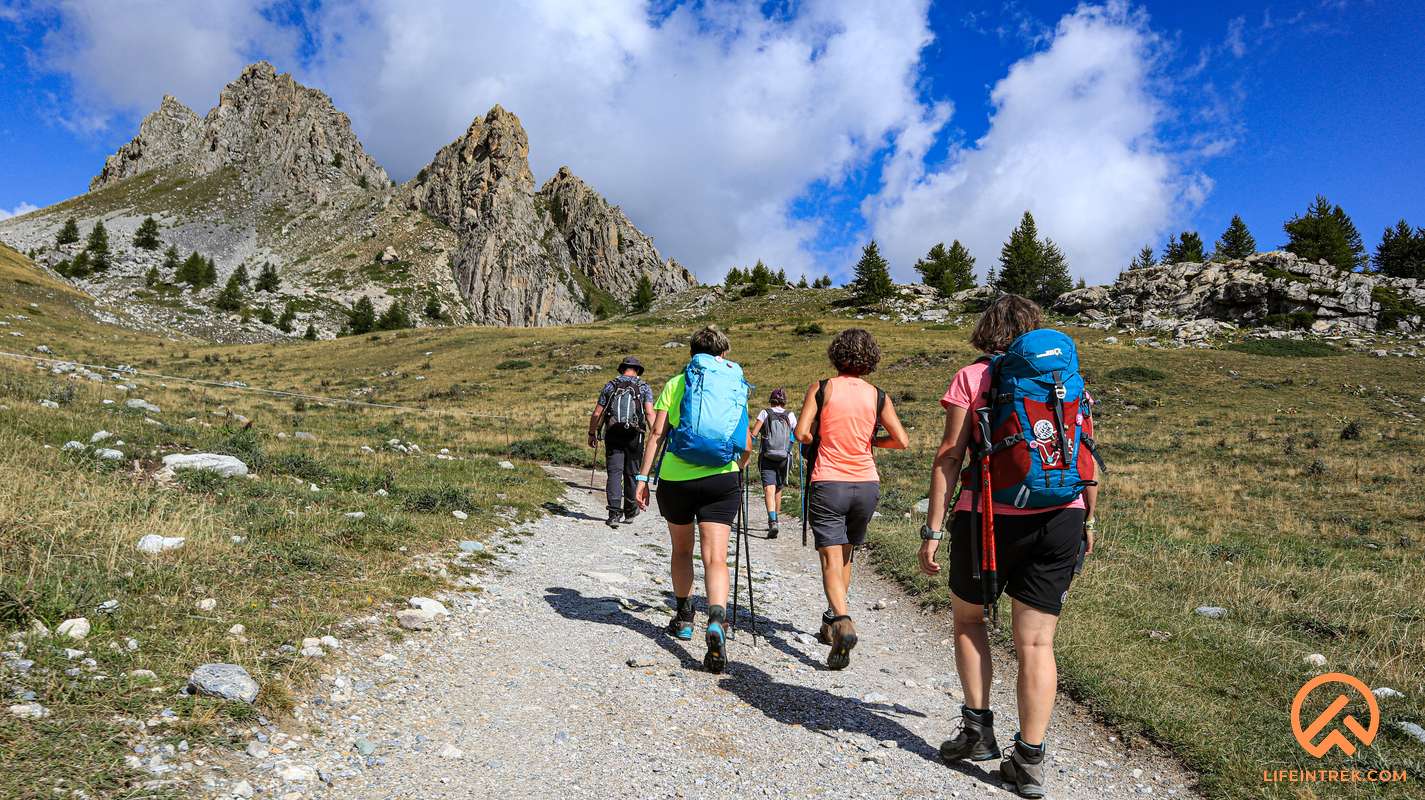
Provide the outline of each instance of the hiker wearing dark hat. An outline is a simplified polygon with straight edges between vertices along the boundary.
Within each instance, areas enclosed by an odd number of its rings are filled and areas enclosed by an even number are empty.
[[[797,424],[796,414],[786,408],[786,394],[784,389],[778,387],[770,395],[769,406],[758,414],[749,434],[760,443],[758,465],[764,490],[768,521],[768,539],[776,539],[779,534],[779,522],[778,518],[783,489],[786,483],[791,462],[793,433]]]
[[[644,433],[653,413],[653,395],[650,387],[641,377],[645,368],[635,356],[627,356],[618,366],[619,375],[607,383],[601,391],[589,422],[589,446],[597,449],[601,428],[604,435],[606,454],[606,498],[608,510],[607,525],[615,527],[622,522],[632,521],[640,511],[634,499],[636,475],[642,453]]]

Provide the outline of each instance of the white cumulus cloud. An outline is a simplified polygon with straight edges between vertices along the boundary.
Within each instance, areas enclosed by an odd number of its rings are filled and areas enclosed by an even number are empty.
[[[13,217],[29,213],[38,209],[39,207],[31,203],[23,201],[11,209],[0,208],[0,220],[4,220]]]
[[[1059,22],[1045,48],[1018,61],[991,91],[993,111],[988,132],[970,145],[954,146],[941,167],[925,168],[929,136],[903,137],[881,191],[864,204],[867,219],[900,277],[910,277],[913,261],[937,241],[961,240],[976,257],[981,276],[997,262],[1000,246],[1026,209],[1034,214],[1040,232],[1061,244],[1074,273],[1096,283],[1114,278],[1143,243],[1155,242],[1175,222],[1191,214],[1212,186],[1207,178],[1188,169],[1159,135],[1165,112],[1154,71],[1159,43],[1142,16],[1120,6],[1081,6]]]

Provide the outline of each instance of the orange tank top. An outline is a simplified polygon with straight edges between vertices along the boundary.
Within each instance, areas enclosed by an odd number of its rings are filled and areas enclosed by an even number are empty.
[[[872,442],[877,425],[877,389],[859,377],[839,376],[828,381],[819,415],[820,447],[810,481],[878,482],[879,478],[872,453]]]

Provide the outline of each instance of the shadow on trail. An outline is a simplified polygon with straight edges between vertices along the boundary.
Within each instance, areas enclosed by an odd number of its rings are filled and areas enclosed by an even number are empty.
[[[553,515],[577,520],[592,521],[603,523],[605,519],[590,515],[584,512],[573,509],[563,504],[556,502],[548,502],[541,505],[544,510]]]
[[[559,615],[572,620],[619,626],[640,634],[650,639],[668,653],[676,657],[684,668],[701,668],[701,662],[659,627],[646,620],[628,613],[615,598],[585,596],[577,590],[565,587],[547,587],[544,599]]]

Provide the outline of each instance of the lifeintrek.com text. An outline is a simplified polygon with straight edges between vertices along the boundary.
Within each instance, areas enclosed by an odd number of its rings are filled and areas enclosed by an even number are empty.
[[[1280,769],[1276,770],[1263,770],[1263,782],[1270,783],[1396,783],[1408,781],[1408,773],[1404,770],[1375,770],[1305,769]]]

